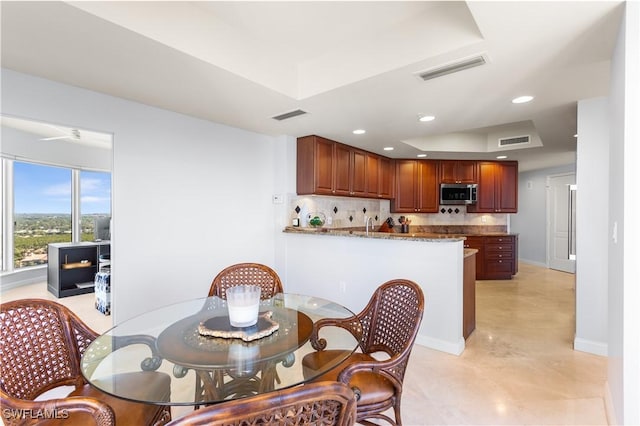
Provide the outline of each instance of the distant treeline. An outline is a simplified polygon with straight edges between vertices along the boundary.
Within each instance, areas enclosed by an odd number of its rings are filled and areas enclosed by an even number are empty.
[[[15,221],[14,230],[14,267],[18,268],[47,263],[47,247],[49,243],[71,242],[71,214],[17,214],[13,217]],[[94,216],[107,216],[105,215],[83,215],[81,219],[82,241],[94,241]]]

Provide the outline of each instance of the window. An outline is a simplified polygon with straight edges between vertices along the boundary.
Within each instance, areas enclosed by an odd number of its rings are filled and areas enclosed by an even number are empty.
[[[110,191],[111,187],[111,174],[104,172],[80,171],[80,183],[81,241],[110,240],[110,213],[111,209],[110,205],[111,197]]]
[[[113,134],[0,114],[2,144],[0,144],[0,201],[2,208],[0,215],[0,275],[8,278],[7,282],[18,283],[24,278],[28,280],[40,275],[47,260],[48,244],[56,242],[75,242],[110,239],[111,195],[111,177]],[[37,271],[27,271],[31,267],[36,267]]]
[[[70,169],[19,162],[15,161],[13,169],[14,173],[13,179],[14,185],[14,245],[13,256],[15,269],[47,263],[47,244],[57,242],[72,242],[72,206],[71,202],[72,188],[72,174]]]
[[[3,159],[2,187],[4,194],[13,194],[12,200],[3,199],[3,245],[3,257],[2,270],[18,269],[46,264],[48,244],[60,242],[108,240],[110,236],[111,196],[111,173],[107,172],[90,171]],[[12,216],[14,220],[8,221],[4,215]],[[10,233],[12,238],[4,238]]]

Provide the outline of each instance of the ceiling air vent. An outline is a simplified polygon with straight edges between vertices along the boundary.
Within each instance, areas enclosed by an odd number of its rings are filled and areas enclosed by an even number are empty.
[[[299,109],[285,113],[272,117],[274,119],[280,121],[302,115],[307,114],[307,112]]]
[[[483,65],[487,62],[486,58],[482,55],[480,55],[458,61],[428,70],[417,73],[418,77],[425,81],[460,71],[478,66]]]
[[[498,143],[499,147],[512,146],[517,145],[526,144],[530,143],[530,137],[531,136],[527,135],[525,136],[521,136],[505,138],[500,138]]]

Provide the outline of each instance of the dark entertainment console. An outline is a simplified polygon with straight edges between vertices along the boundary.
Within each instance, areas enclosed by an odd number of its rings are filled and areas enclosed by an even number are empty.
[[[101,241],[99,242],[64,243],[48,244],[48,290],[58,298],[93,292],[95,275],[110,258],[110,241]]]

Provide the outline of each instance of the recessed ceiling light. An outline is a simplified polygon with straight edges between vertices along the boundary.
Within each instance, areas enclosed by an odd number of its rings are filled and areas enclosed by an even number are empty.
[[[363,129],[355,129],[357,130],[353,130],[353,134],[359,135],[364,134],[367,132]]]
[[[505,155],[501,155],[496,157],[498,159],[504,159],[509,158]]]
[[[422,158],[427,157],[427,154],[418,154],[417,156],[418,158]]]
[[[386,151],[390,151],[394,150],[394,147],[384,147],[383,149]]]
[[[435,119],[435,116],[427,115],[419,115],[418,117],[419,121],[423,122],[427,122],[432,121]]]
[[[526,96],[522,96],[514,98],[512,101],[512,103],[517,104],[530,102],[535,97],[527,95]]]

